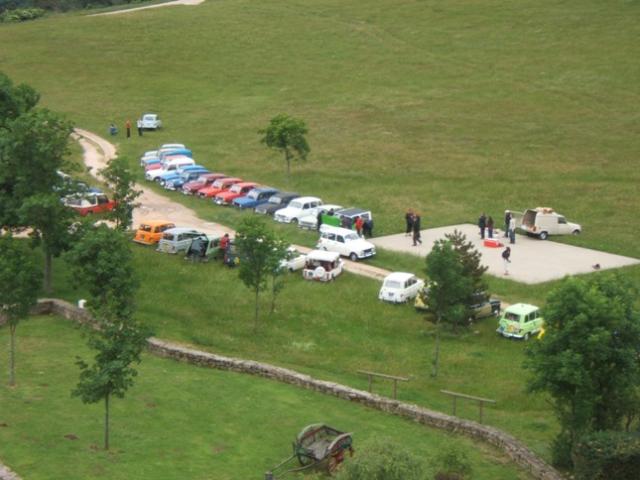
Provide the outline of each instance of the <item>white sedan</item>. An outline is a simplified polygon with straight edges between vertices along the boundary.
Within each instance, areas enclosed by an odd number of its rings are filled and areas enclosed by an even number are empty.
[[[415,298],[424,285],[424,281],[417,278],[414,274],[402,272],[395,272],[388,275],[384,280],[378,296],[380,300],[395,303],[404,303],[411,299]]]
[[[286,269],[291,272],[293,272],[301,269],[305,266],[306,260],[306,255],[301,253],[294,247],[289,247],[287,251],[286,257],[282,260],[280,265],[282,269]]]

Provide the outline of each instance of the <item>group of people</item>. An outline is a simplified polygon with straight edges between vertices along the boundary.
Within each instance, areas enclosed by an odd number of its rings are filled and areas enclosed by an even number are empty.
[[[348,229],[355,229],[358,235],[363,238],[372,237],[373,227],[373,220],[370,218],[366,218],[359,216],[357,216],[353,219],[345,215],[340,220],[340,227]],[[334,211],[332,209],[327,212],[319,211],[317,215],[317,230],[320,231],[323,221],[323,215],[334,216]]]
[[[132,125],[131,121],[127,118],[125,125],[126,137],[129,138],[131,137],[131,131]],[[109,127],[109,135],[113,136],[117,135],[118,129],[114,123],[112,122]],[[142,120],[137,120],[137,127],[138,135],[141,136],[143,135],[143,131]]]
[[[478,220],[478,225],[481,239],[489,238],[493,238],[495,223],[492,216],[486,216],[483,211]],[[506,210],[504,220],[504,237],[509,239],[510,244],[515,244],[515,238],[516,222],[510,210]]]
[[[406,231],[406,236],[411,236],[413,241],[413,247],[423,243],[421,239],[421,217],[419,213],[410,209],[405,213]]]

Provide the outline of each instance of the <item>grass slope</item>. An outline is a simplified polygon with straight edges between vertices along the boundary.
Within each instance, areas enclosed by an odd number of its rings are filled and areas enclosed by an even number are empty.
[[[78,331],[65,320],[49,317],[37,317],[21,323],[18,330],[18,386],[12,390],[0,381],[0,458],[25,478],[36,480],[53,479],[172,479],[176,478],[234,480],[257,478],[290,454],[290,442],[303,426],[320,420],[354,433],[356,449],[369,439],[382,436],[403,444],[428,461],[454,441],[467,451],[474,464],[475,479],[508,480],[530,478],[513,468],[498,452],[481,445],[334,398],[254,377],[193,367],[148,355],[144,355],[136,384],[124,398],[112,401],[112,451],[101,451],[103,404],[83,405],[80,400],[69,396],[78,379],[78,369],[74,366],[75,355],[90,356]],[[0,345],[8,344],[8,329],[0,330]],[[0,369],[4,375],[6,365],[3,357]]]

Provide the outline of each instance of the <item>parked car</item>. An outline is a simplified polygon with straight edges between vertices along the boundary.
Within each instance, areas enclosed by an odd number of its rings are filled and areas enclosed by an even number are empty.
[[[158,158],[164,162],[168,161],[171,157],[184,156],[191,158],[193,158],[192,150],[185,147],[178,147],[174,146],[169,148],[162,148],[159,152]]]
[[[192,240],[197,237],[204,235],[204,233],[194,229],[188,228],[177,227],[170,229],[163,231],[162,237],[158,243],[157,251],[174,254],[182,251],[186,252],[191,244]]]
[[[317,197],[299,197],[290,202],[287,207],[277,210],[274,214],[274,219],[279,222],[284,223],[297,223],[300,218],[307,215],[312,209],[323,204],[322,200]]]
[[[221,254],[220,243],[220,239],[221,238],[203,234],[203,235],[193,238],[191,243],[185,254],[185,259],[196,261],[207,261],[211,258],[218,258]]]
[[[182,191],[184,185],[189,182],[195,181],[201,177],[201,176],[209,173],[207,169],[201,171],[195,170],[187,170],[182,173],[179,177],[171,179],[165,181],[164,188],[168,190],[178,191]]]
[[[498,324],[497,333],[508,338],[516,338],[526,340],[533,336],[542,332],[544,325],[544,320],[538,307],[530,304],[518,303],[508,307],[503,311]]]
[[[180,168],[191,165],[195,165],[195,161],[188,157],[178,157],[169,161],[164,167],[159,169],[151,170],[145,172],[145,179],[149,181],[159,181],[159,179],[163,174],[174,172]]]
[[[146,113],[141,116],[140,120],[142,124],[143,129],[155,130],[161,128],[162,123],[158,115],[153,113]]]
[[[298,226],[303,229],[313,230],[317,230],[317,216],[320,212],[323,216],[329,212],[333,213],[343,208],[342,206],[331,204],[324,204],[313,209],[306,215],[300,218],[298,222]]]
[[[298,198],[299,194],[292,192],[280,192],[269,198],[268,202],[257,206],[254,210],[257,213],[262,214],[273,215],[276,211],[285,207],[294,199]]]
[[[278,193],[277,189],[270,187],[257,187],[252,190],[245,196],[237,198],[233,200],[233,205],[238,208],[243,209],[252,209],[264,203],[267,203],[270,197]]]
[[[472,321],[491,316],[499,316],[501,309],[501,300],[489,296],[484,292],[479,292],[474,295],[471,303],[468,307],[469,316]],[[421,288],[414,302],[414,307],[420,311],[428,311],[429,309],[426,298],[428,294],[428,287]]]
[[[184,144],[180,143],[168,143],[166,144],[162,144],[160,148],[160,150],[167,149],[182,149],[186,148]]]
[[[323,225],[321,229],[321,235],[316,247],[318,249],[336,252],[343,256],[349,257],[353,261],[374,256],[376,252],[374,245],[358,236],[354,231],[342,228]]]
[[[209,170],[207,168],[200,165],[186,165],[175,170],[164,174],[160,176],[155,179],[160,185],[166,188],[166,184],[167,182],[179,179],[183,174],[191,173],[195,173],[200,174],[209,173]]]
[[[416,297],[421,289],[424,287],[424,281],[417,278],[414,274],[403,272],[393,272],[385,277],[381,288],[378,295],[379,300],[395,303],[404,303]]]
[[[175,225],[171,222],[163,220],[151,220],[140,224],[140,225],[134,237],[133,241],[139,243],[147,245],[157,244],[160,240],[164,231],[170,229],[175,228]]]
[[[351,229],[355,228],[355,219],[360,216],[365,221],[372,219],[372,215],[370,211],[353,207],[338,210],[334,212],[334,215],[323,215],[322,220],[324,225],[329,225]]]
[[[213,201],[217,204],[223,206],[232,204],[234,199],[239,198],[245,196],[258,185],[254,182],[240,182],[235,184],[225,191],[216,194]]]
[[[222,178],[226,178],[226,175],[221,173],[207,173],[199,176],[196,180],[189,182],[185,183],[182,188],[183,194],[188,195],[193,195],[197,194],[198,190],[202,189],[209,186],[217,180]]]
[[[557,213],[551,208],[539,207],[535,209],[529,209],[524,212],[519,228],[526,233],[532,235],[536,236],[542,240],[546,240],[549,235],[580,234],[582,230],[579,224],[568,222],[564,216]]]
[[[286,257],[280,262],[280,267],[289,271],[292,272],[302,269],[305,266],[306,262],[307,255],[300,252],[294,247],[290,246],[287,250]]]
[[[337,252],[331,252],[320,250],[311,250],[306,256],[306,261],[303,270],[303,279],[327,282],[332,280],[342,273],[344,264]]]
[[[116,207],[116,202],[109,199],[104,193],[94,193],[88,192],[86,193],[69,195],[63,198],[63,203],[64,205],[73,209],[80,215],[83,216],[107,212],[112,210]]]
[[[226,177],[214,181],[212,184],[199,190],[197,194],[200,198],[211,198],[234,185],[243,181],[241,178],[233,177]]]

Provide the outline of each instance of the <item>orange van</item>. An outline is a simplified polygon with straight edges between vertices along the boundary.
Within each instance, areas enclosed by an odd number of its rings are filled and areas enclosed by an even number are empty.
[[[133,240],[138,243],[149,245],[157,244],[162,237],[164,231],[171,228],[175,228],[174,224],[170,222],[162,220],[155,220],[153,221],[148,221],[141,224],[138,229]]]

